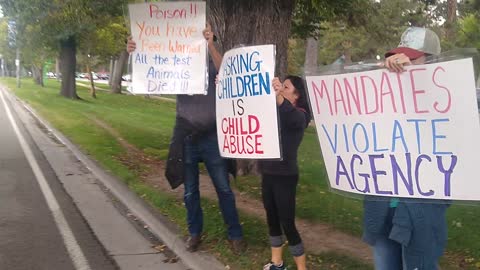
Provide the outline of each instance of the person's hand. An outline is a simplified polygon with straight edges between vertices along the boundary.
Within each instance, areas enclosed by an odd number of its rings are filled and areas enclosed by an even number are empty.
[[[275,93],[277,96],[280,95],[280,91],[281,92],[283,88],[283,84],[281,82],[278,77],[274,77],[272,81],[273,88],[275,92]]]
[[[274,77],[273,81],[272,79],[272,84],[275,92],[277,105],[279,106],[284,102],[284,98],[282,94],[281,96],[281,92],[283,89],[283,85],[279,79],[278,77]]]
[[[127,51],[128,53],[132,53],[136,48],[136,44],[133,40],[131,36],[129,36],[127,40]]]
[[[209,45],[213,44],[214,40],[214,33],[212,31],[211,26],[208,22],[206,25],[206,27],[203,31],[203,35]]]
[[[404,70],[404,66],[412,64],[410,58],[401,52],[400,54],[396,54],[386,58],[385,62],[385,66],[389,71],[396,72],[403,72]]]

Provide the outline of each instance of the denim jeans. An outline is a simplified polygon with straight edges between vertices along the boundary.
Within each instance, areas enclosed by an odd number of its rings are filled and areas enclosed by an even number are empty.
[[[402,245],[397,242],[392,240],[385,237],[382,237],[377,239],[373,247],[375,270],[437,270],[438,266],[437,262],[439,258],[431,258],[425,261],[426,258],[422,258],[422,256],[405,256],[405,249]]]
[[[386,237],[382,237],[377,239],[373,248],[374,262],[375,266],[375,270],[403,270],[402,263],[402,248],[400,244]]]
[[[199,162],[203,161],[205,164],[211,179],[215,187],[224,221],[228,228],[228,237],[232,240],[242,239],[242,229],[239,220],[235,202],[235,197],[230,186],[226,161],[220,156],[216,132],[199,138],[193,142],[191,137],[187,137],[185,141],[184,165],[185,175],[184,188],[185,186],[184,200],[187,211],[187,220],[189,232],[191,236],[198,236],[202,233],[203,227],[203,213],[200,202],[199,179]]]

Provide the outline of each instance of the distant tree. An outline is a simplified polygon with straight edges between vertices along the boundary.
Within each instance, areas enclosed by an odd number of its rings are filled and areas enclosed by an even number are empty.
[[[25,27],[28,25],[37,25],[42,33],[38,35],[48,44],[50,48],[60,48],[60,61],[61,65],[62,81],[60,94],[68,98],[75,99],[79,99],[76,91],[75,78],[76,56],[78,41],[81,35],[87,32],[93,31],[98,25],[102,25],[107,16],[121,14],[122,0],[112,0],[106,1],[92,0],[0,0],[0,4],[5,15],[18,19],[19,24]]]

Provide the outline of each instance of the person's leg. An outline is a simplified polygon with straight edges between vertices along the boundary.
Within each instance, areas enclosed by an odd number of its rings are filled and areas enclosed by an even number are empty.
[[[199,172],[198,165],[199,159],[198,146],[192,142],[190,138],[185,139],[184,156],[184,201],[187,212],[187,221],[189,233],[193,237],[198,237],[201,235],[203,228],[203,213],[200,202],[199,181]]]
[[[201,152],[201,156],[205,164],[215,187],[219,201],[219,206],[221,210],[224,220],[228,227],[228,236],[230,240],[239,240],[243,238],[242,229],[239,221],[238,214],[235,202],[235,197],[230,185],[226,162],[220,155],[217,142],[216,133],[212,136],[204,137],[199,142]]]
[[[373,247],[373,251],[374,259],[375,270],[403,270],[402,263],[402,249],[401,244],[389,239],[385,236],[377,239]]]
[[[275,204],[274,195],[272,186],[275,180],[275,177],[267,175],[262,175],[262,198],[265,210],[266,210],[267,222],[269,230],[271,250],[271,262],[276,265],[281,265],[283,262],[283,256],[282,258],[283,249],[282,247],[284,242],[282,236],[282,231],[279,218],[277,214],[277,208]]]
[[[290,176],[278,176],[274,186],[274,197],[277,207],[281,225],[289,243],[289,248],[291,253],[294,257],[298,270],[306,270],[306,261],[302,239],[299,234],[295,224],[296,191],[296,187],[298,182],[298,175],[292,175]]]

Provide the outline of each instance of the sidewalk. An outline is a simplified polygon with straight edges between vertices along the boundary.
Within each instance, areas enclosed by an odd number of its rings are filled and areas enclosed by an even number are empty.
[[[64,187],[75,203],[96,236],[111,257],[121,269],[130,270],[148,270],[153,269],[176,270],[216,270],[225,269],[225,266],[210,255],[205,253],[190,253],[186,251],[182,235],[177,226],[171,223],[148,205],[136,195],[121,181],[102,169],[97,163],[84,154],[66,138],[38,116],[32,109],[9,92],[5,91],[21,121],[31,134],[39,148],[48,160]]]

